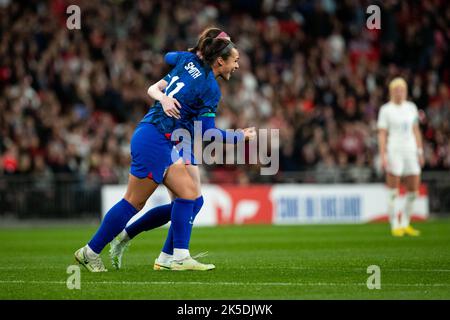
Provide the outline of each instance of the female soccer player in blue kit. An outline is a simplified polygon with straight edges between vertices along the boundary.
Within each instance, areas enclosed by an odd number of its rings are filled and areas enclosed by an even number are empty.
[[[171,211],[174,202],[153,208],[146,213],[132,224],[126,227],[111,243],[110,255],[113,266],[118,269],[121,267],[122,254],[128,245],[129,241],[142,232],[154,229],[163,225],[170,221]],[[203,198],[201,194],[201,184],[199,171],[193,156],[187,164],[187,168],[196,185],[197,197],[195,201],[193,214],[190,221],[189,228],[189,235],[192,229],[192,224],[203,204]],[[173,232],[171,226],[162,250],[159,256],[155,261],[154,266],[154,270],[165,270],[170,269],[171,262],[173,259]],[[199,49],[200,44],[207,38],[219,38],[230,40],[230,38],[223,30],[216,28],[208,28],[201,33],[197,45],[188,51],[201,56]],[[245,128],[242,132],[238,132],[237,135],[225,135],[225,132],[221,130],[225,142],[230,143],[236,143],[246,138],[251,138],[254,134],[254,128]],[[202,123],[204,130],[214,127],[213,117],[207,117],[203,118],[201,114],[199,119]],[[186,53],[172,52],[165,55],[165,61],[170,65],[174,65],[177,55]],[[182,161],[178,161],[174,166],[180,165],[184,165]],[[170,193],[172,200],[177,197]]]
[[[107,271],[99,255],[102,250],[125,226],[132,216],[140,210],[159,184],[164,183],[178,198],[173,201],[171,216],[173,236],[173,260],[170,267],[174,270],[205,270],[214,269],[213,265],[202,264],[190,257],[188,248],[190,232],[188,226],[194,207],[196,196],[195,185],[185,166],[172,166],[171,154],[173,145],[168,137],[177,126],[177,122],[187,126],[192,119],[199,119],[202,114],[214,114],[221,94],[215,77],[221,77],[228,80],[233,72],[238,68],[239,55],[232,42],[224,39],[207,38],[203,42],[200,50],[202,59],[195,55],[186,53],[177,55],[175,63],[176,67],[163,79],[150,87],[148,92],[156,101],[155,105],[141,122],[135,131],[131,143],[131,151],[132,161],[127,191],[123,199],[109,210],[97,232],[88,244],[75,252],[75,259],[93,273]],[[197,72],[188,72],[188,67],[195,68]],[[166,114],[177,116],[179,112],[179,120]]]

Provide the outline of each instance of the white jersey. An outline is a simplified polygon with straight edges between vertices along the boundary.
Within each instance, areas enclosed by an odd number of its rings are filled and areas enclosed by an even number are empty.
[[[380,109],[378,117],[378,123],[377,125],[379,129],[386,129],[388,134],[387,137],[387,152],[399,152],[403,151],[412,152],[417,152],[417,144],[412,127],[418,122],[418,112],[417,107],[413,102],[405,101],[399,105],[389,102],[383,105]]]

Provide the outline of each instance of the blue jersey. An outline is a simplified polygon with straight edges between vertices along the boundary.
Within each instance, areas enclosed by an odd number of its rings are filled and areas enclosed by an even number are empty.
[[[216,112],[221,95],[220,89],[210,66],[206,65],[195,54],[188,52],[173,52],[166,56],[166,62],[175,66],[164,78],[168,83],[164,93],[169,96],[174,97],[180,103],[181,107],[180,112],[181,118],[177,119],[167,116],[164,112],[160,102],[156,101],[154,105],[144,117],[141,122],[151,123],[155,125],[160,132],[164,134],[170,134],[176,129],[183,128],[193,132],[194,121],[202,117],[214,117]]]

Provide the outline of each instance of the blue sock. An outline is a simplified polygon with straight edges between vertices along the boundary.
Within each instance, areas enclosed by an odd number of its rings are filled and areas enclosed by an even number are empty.
[[[100,227],[94,236],[88,244],[91,249],[95,252],[99,254],[108,243],[112,241],[114,237],[121,232],[128,222],[137,211],[129,202],[123,199],[117,203],[108,211],[103,220]]]
[[[193,210],[193,214],[191,218],[191,220],[192,224],[188,222],[188,232],[187,239],[189,239],[190,240],[194,221],[196,216],[200,210],[203,205],[204,201],[202,196],[201,196],[195,200]],[[172,224],[169,229],[167,237],[162,250],[164,253],[172,255],[174,246],[173,239],[173,235]],[[189,247],[189,243],[188,241],[188,245]]]
[[[144,231],[152,230],[165,224],[169,222],[171,218],[171,214],[173,203],[160,206],[153,208],[148,211],[142,216],[137,220],[130,225],[125,228],[126,231],[130,239],[134,238],[135,236]]]
[[[190,235],[190,221],[193,214],[194,200],[183,199],[181,198],[174,199],[171,217],[171,224],[173,236],[173,242],[174,248],[187,249],[189,248],[189,240],[188,236]]]

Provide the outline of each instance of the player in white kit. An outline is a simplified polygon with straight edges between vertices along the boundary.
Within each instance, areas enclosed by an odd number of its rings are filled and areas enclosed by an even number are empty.
[[[418,112],[417,107],[413,102],[407,101],[407,86],[406,81],[402,78],[395,78],[390,82],[389,87],[390,101],[381,107],[378,116],[378,134],[379,150],[383,168],[386,173],[386,181],[389,189],[388,202],[388,210],[391,227],[392,236],[402,236],[404,235],[417,236],[421,233],[410,225],[410,217],[415,199],[420,185],[420,178],[421,168],[424,163],[422,141],[418,121]],[[400,222],[395,211],[395,201],[398,196],[398,191],[402,176],[407,190],[405,209],[401,211]]]

